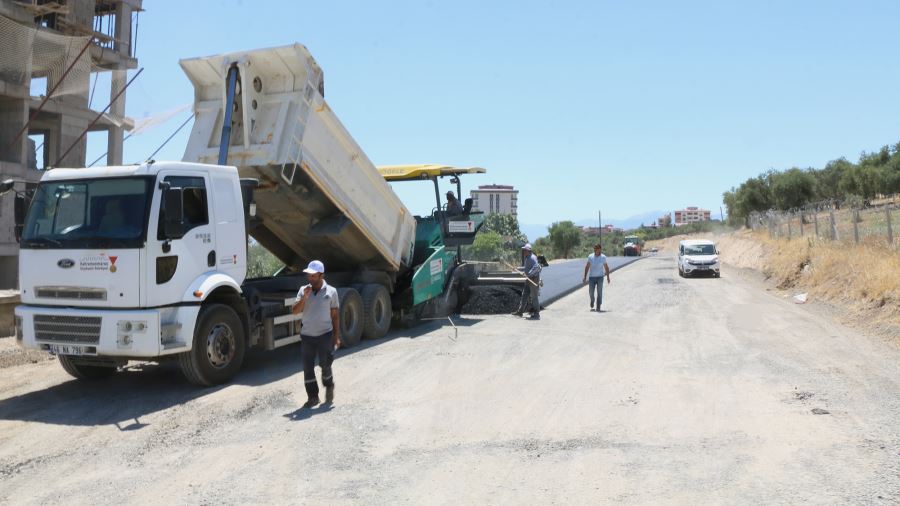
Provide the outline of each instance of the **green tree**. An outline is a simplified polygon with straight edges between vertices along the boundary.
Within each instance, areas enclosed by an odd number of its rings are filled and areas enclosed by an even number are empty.
[[[574,249],[578,247],[581,242],[582,236],[582,230],[574,225],[573,221],[563,221],[553,223],[549,228],[549,239],[556,253],[561,254],[563,258],[569,258]]]
[[[515,216],[510,214],[493,213],[486,216],[484,223],[480,230],[484,232],[495,232],[504,237],[512,240],[516,240],[524,243],[526,238],[522,233],[519,227],[518,221]]]
[[[771,190],[774,205],[777,209],[784,210],[799,208],[813,201],[815,194],[816,179],[812,173],[798,168],[793,168],[783,172],[770,174]]]
[[[840,182],[844,174],[848,173],[852,169],[853,164],[844,158],[829,161],[823,169],[814,172],[816,183],[815,199],[818,201],[834,199],[841,199],[842,193],[840,186]]]
[[[532,247],[535,254],[542,255],[549,260],[557,257],[556,253],[554,250],[553,245],[549,238],[550,237],[541,237],[536,240],[532,243]]]
[[[506,258],[502,235],[490,231],[486,232],[480,231],[477,235],[472,245],[467,248],[467,257],[473,260],[488,261],[496,261]]]
[[[252,278],[272,276],[277,270],[285,265],[280,260],[258,243],[251,239],[248,249],[248,268],[247,277]]]

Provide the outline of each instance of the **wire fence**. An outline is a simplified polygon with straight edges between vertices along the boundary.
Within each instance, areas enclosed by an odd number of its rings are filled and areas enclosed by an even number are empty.
[[[900,193],[870,201],[852,202],[827,201],[809,205],[803,208],[789,211],[781,211],[753,212],[750,217],[750,227],[755,230],[767,230],[771,238],[795,239],[799,238],[886,245],[895,249],[900,241],[895,240],[896,235],[900,230]]]

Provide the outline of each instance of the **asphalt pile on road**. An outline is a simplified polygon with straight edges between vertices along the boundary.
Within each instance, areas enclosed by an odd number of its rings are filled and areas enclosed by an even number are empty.
[[[470,288],[470,295],[468,301],[461,308],[461,314],[506,314],[511,313],[517,309],[521,299],[521,289],[516,287],[506,286],[479,286]]]

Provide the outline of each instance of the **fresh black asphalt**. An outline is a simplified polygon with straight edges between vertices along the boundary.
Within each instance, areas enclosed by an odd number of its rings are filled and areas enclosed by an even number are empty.
[[[546,306],[583,286],[582,281],[586,259],[580,258],[553,264],[544,268],[541,273],[543,284],[540,294],[540,300],[542,305]],[[614,256],[607,259],[611,272],[640,259],[641,257],[628,257]]]

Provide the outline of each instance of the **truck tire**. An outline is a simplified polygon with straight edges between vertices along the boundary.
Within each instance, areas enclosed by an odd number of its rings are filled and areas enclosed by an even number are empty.
[[[202,386],[212,386],[225,383],[235,376],[240,369],[244,358],[246,343],[243,325],[235,311],[229,306],[222,304],[211,304],[201,308],[194,334],[192,350],[178,355],[179,364],[183,374],[189,382]]]
[[[117,372],[117,367],[109,367],[90,365],[79,363],[77,359],[66,355],[59,355],[58,359],[63,369],[74,378],[91,380],[94,379],[101,379],[109,377]]]
[[[392,311],[390,295],[387,289],[383,286],[379,284],[368,284],[363,287],[362,293],[362,297],[364,308],[364,323],[362,337],[365,339],[377,339],[385,336],[389,330],[392,316]]]
[[[349,348],[358,344],[363,332],[364,307],[362,298],[357,290],[350,288],[339,288],[338,293],[340,308],[340,320],[342,347]]]

